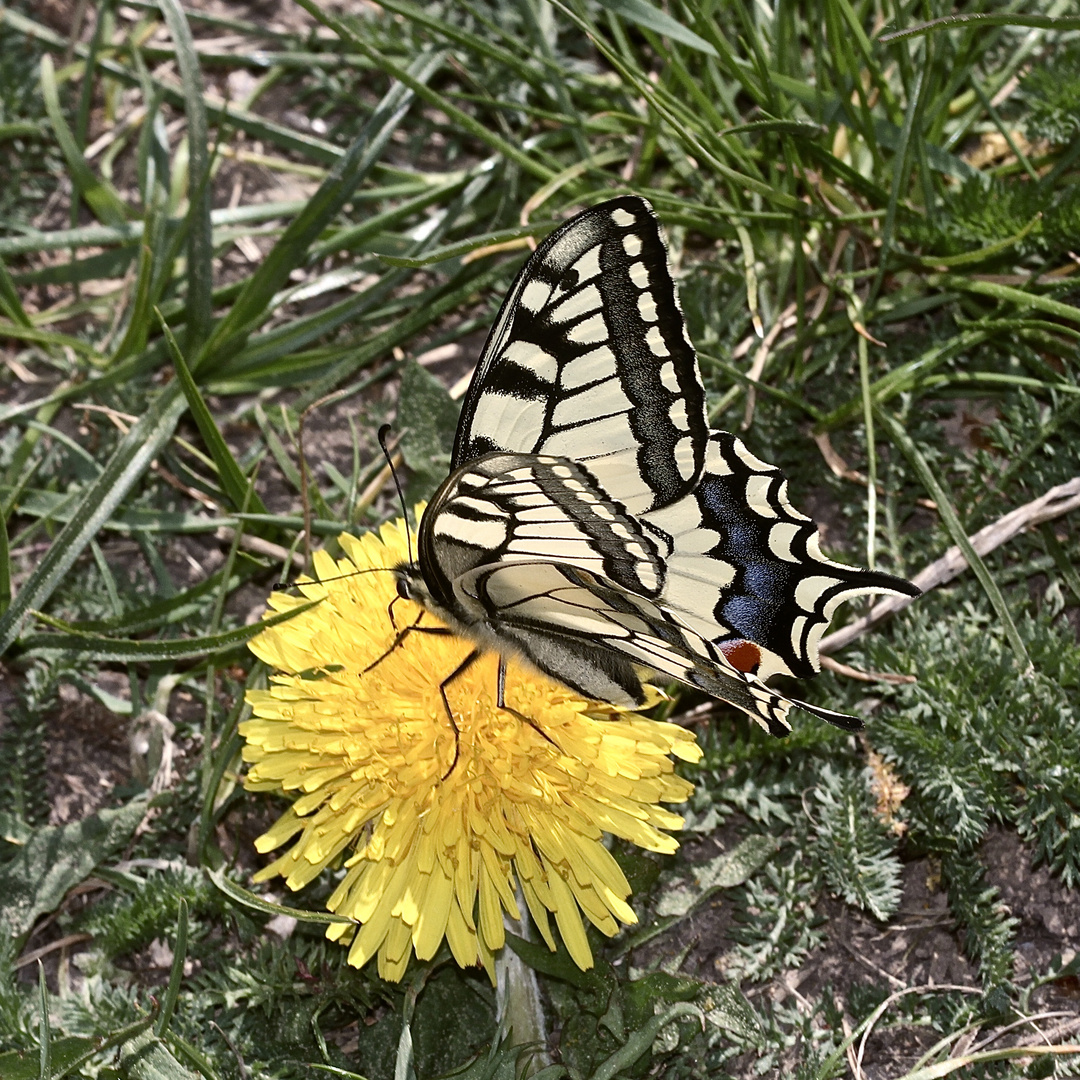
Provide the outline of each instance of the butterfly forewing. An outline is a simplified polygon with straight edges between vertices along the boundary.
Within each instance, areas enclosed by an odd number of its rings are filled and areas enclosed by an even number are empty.
[[[401,567],[401,576],[422,602],[485,647],[522,654],[539,669],[588,697],[633,708],[646,702],[641,678],[658,673],[738,706],[775,735],[788,731],[787,713],[794,704],[848,730],[862,726],[856,719],[788,699],[763,682],[774,673],[809,677],[818,671],[818,641],[840,601],[875,590],[919,594],[902,578],[835,563],[821,553],[814,523],[790,506],[784,477],[728,433],[708,430],[696,358],[686,335],[660,227],[645,200],[625,196],[588,210],[552,233],[520,272],[491,332],[464,403],[450,474],[426,510],[420,525],[419,567]]]
[[[465,399],[452,464],[454,468],[491,451],[554,455],[587,464],[606,492],[633,514],[672,503],[692,491],[703,469],[708,435],[703,393],[693,348],[688,341],[660,227],[647,202],[637,197],[622,197],[585,212],[548,236],[518,276],[498,316]]]
[[[568,459],[541,455],[489,453],[454,473],[440,489],[423,519],[420,538],[422,565],[438,573],[437,594],[451,600],[453,589],[476,567],[547,560],[593,572],[629,592],[645,596],[656,595],[663,586],[664,564],[659,548],[634,519],[600,487],[584,466]]]

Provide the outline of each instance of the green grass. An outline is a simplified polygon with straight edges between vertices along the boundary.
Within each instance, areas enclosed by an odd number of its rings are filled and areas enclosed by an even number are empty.
[[[1080,473],[1079,291],[1073,280],[1080,243],[1080,22],[1065,3],[995,8],[815,0],[808,4],[581,2],[420,5],[394,0],[340,21],[299,0],[324,25],[297,36],[181,8],[130,0],[89,13],[94,35],[72,47],[20,3],[0,10],[0,356],[0,641],[6,684],[0,742],[0,894],[19,898],[0,913],[0,1076],[171,1077],[418,1076],[514,1077],[521,1050],[497,1024],[498,1000],[485,978],[440,955],[396,987],[350,967],[313,922],[281,941],[260,913],[210,882],[211,869],[246,885],[254,838],[283,806],[237,786],[243,687],[262,676],[244,647],[246,615],[283,575],[288,554],[395,513],[388,495],[363,495],[382,464],[373,436],[400,384],[400,414],[443,418],[403,444],[414,498],[437,484],[455,414],[446,392],[411,364],[421,352],[461,341],[469,358],[528,249],[488,246],[545,234],[571,210],[628,191],[648,196],[665,224],[709,394],[710,417],[788,473],[794,502],[824,521],[833,553],[909,576],[988,523]],[[1066,1055],[1019,1058],[1010,1046],[1039,1043],[1029,1026],[978,1047],[1024,1015],[1058,1008],[1074,970],[1043,940],[1035,967],[1013,969],[1024,921],[992,883],[986,844],[1002,832],[1020,837],[1025,880],[1080,886],[1080,780],[1077,525],[1068,515],[1024,533],[841,654],[854,667],[918,676],[914,684],[859,683],[827,674],[804,691],[815,703],[867,715],[866,739],[855,740],[801,715],[789,740],[771,740],[727,708],[711,715],[684,839],[753,840],[761,857],[685,902],[689,862],[616,850],[634,887],[640,925],[612,942],[595,935],[596,970],[582,975],[564,954],[519,944],[543,989],[552,1056],[543,1077],[845,1076],[845,1033],[871,1029],[868,1054],[885,1077],[944,1062],[963,1033],[975,1032],[963,1076],[1066,1076]],[[779,992],[783,974],[842,950],[830,934],[841,917],[896,928],[904,872],[927,878],[967,975],[961,990],[889,982],[884,952],[841,984]],[[77,720],[72,700],[100,726],[149,732],[142,771],[109,783],[89,821],[49,829],[50,793],[66,790],[51,756]],[[306,444],[333,447],[302,501],[297,434],[303,414]],[[43,953],[42,981],[18,958],[72,933],[80,936],[77,971],[60,948]],[[875,813],[883,774],[910,787],[889,822]],[[823,435],[865,483],[832,473],[812,438]],[[319,880],[283,903],[320,912],[331,885]],[[147,791],[168,740],[179,752],[170,782]],[[895,33],[952,13],[985,16],[906,35]],[[727,946],[715,963],[699,927],[721,925]]]

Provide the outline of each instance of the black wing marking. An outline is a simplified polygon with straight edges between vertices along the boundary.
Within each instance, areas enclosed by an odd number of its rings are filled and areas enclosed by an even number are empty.
[[[712,432],[705,472],[696,490],[678,503],[644,516],[642,523],[662,536],[666,579],[659,601],[680,614],[692,628],[715,642],[742,639],[755,643],[763,653],[758,673],[763,679],[777,673],[809,678],[820,670],[818,643],[839,603],[872,590],[918,596],[919,589],[899,577],[833,562],[821,553],[815,524],[789,504],[784,473],[753,456],[738,438],[726,432]]]
[[[485,346],[463,405],[452,461],[453,470],[486,453],[498,451],[555,455],[586,463],[606,492],[634,514],[670,504],[690,493],[703,470],[708,435],[703,389],[668,264],[666,244],[650,205],[641,197],[627,196],[601,204],[571,219],[548,237],[523,268],[505,300]]]

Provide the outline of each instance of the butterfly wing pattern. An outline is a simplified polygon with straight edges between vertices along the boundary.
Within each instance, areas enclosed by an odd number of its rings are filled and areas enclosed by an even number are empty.
[[[818,642],[840,602],[872,590],[918,595],[916,587],[895,576],[833,562],[820,552],[815,524],[790,505],[782,472],[756,458],[734,435],[708,429],[703,386],[681,312],[660,226],[647,200],[625,195],[581,213],[548,236],[518,275],[490,333],[463,405],[449,476],[428,505],[420,525],[418,566],[399,566],[399,588],[483,647],[522,655],[540,670],[588,697],[633,708],[646,702],[641,678],[660,675],[736,705],[775,735],[788,733],[787,713],[794,704],[850,731],[861,727],[859,720],[787,698],[764,683],[774,673],[808,677],[819,671]]]

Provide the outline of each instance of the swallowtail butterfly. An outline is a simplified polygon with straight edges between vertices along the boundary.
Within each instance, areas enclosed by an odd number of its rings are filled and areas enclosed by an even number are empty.
[[[586,697],[630,708],[646,703],[643,676],[679,681],[739,707],[775,736],[791,731],[786,717],[793,704],[850,731],[862,727],[857,719],[787,698],[765,684],[774,673],[810,678],[819,670],[818,642],[840,602],[873,591],[919,595],[916,587],[896,576],[833,562],[820,552],[815,524],[789,504],[782,472],[754,456],[733,434],[709,429],[695,352],[688,338],[659,223],[646,199],[627,195],[595,206],[566,222],[541,244],[520,272],[499,312],[465,397],[448,476],[424,512],[419,529],[418,564],[396,567],[399,595],[413,599],[482,648],[526,657],[535,667]]]

